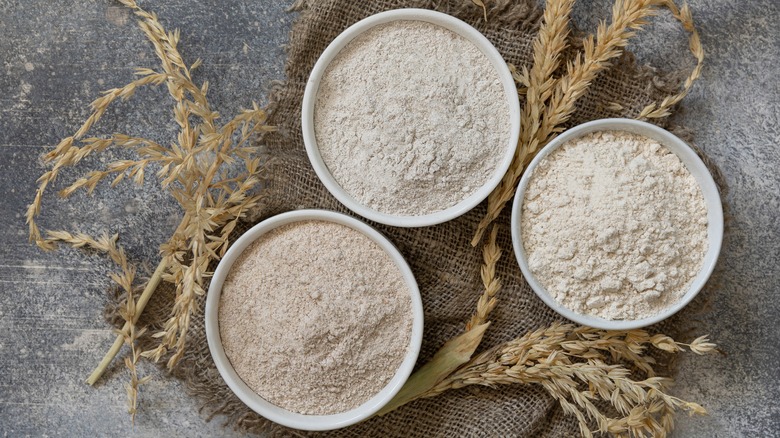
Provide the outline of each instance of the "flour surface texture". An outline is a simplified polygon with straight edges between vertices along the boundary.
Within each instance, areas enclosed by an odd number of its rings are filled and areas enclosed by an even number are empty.
[[[457,204],[474,193],[490,179],[508,147],[510,131],[509,108],[498,73],[484,54],[471,42],[446,28],[422,21],[395,21],[377,26],[359,35],[342,49],[325,70],[320,82],[314,110],[314,125],[317,144],[323,160],[336,182],[358,202],[382,213],[405,216],[419,216],[444,210]]]
[[[685,293],[701,268],[707,248],[707,212],[700,186],[677,156],[654,140],[635,134],[617,131],[595,132],[569,141],[546,156],[534,170],[526,190],[521,219],[522,238],[531,272],[558,303],[578,313],[610,319],[637,319],[653,316],[678,301]]]
[[[233,265],[223,285],[218,314],[220,336],[226,354],[237,374],[254,392],[273,404],[298,413],[323,415],[344,412],[363,404],[389,383],[405,357],[411,337],[412,313],[410,293],[399,268],[387,253],[367,236],[347,226],[323,221],[305,221],[282,226],[262,236],[246,249]]]

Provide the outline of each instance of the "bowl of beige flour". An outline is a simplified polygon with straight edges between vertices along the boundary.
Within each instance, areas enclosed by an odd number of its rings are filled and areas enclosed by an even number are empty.
[[[231,246],[215,270],[207,296],[205,314],[207,341],[218,371],[232,391],[251,409],[277,423],[301,430],[328,430],[344,427],[368,418],[388,403],[404,384],[415,364],[422,340],[423,316],[420,294],[410,268],[396,248],[375,229],[356,219],[339,213],[321,210],[297,210],[269,218],[250,229]]]
[[[430,10],[400,9],[376,14],[353,25],[337,37],[324,51],[313,68],[305,90],[302,106],[302,134],[308,156],[316,173],[327,189],[345,206],[365,218],[388,225],[410,227],[434,225],[460,216],[484,200],[498,184],[511,163],[519,134],[520,107],[514,82],[506,63],[492,44],[474,28],[451,16]]]
[[[522,272],[534,292],[559,314],[582,325],[605,329],[626,330],[654,324],[674,314],[691,301],[704,285],[715,268],[723,236],[723,214],[719,191],[709,171],[693,149],[673,134],[652,124],[629,119],[604,119],[586,123],[566,131],[547,145],[528,166],[518,186],[512,212],[512,234],[514,250]]]

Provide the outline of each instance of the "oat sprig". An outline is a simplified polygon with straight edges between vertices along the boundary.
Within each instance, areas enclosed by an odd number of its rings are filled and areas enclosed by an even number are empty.
[[[487,8],[483,0],[471,0],[474,5],[479,7],[482,9],[485,22],[489,21],[488,20],[487,15]]]
[[[191,72],[201,61],[187,67],[177,48],[180,36],[178,31],[166,32],[155,14],[145,11],[132,0],[119,0],[139,17],[139,26],[151,43],[160,61],[160,71],[144,68],[135,71],[139,77],[125,86],[109,90],[92,102],[90,115],[74,135],[64,139],[42,159],[50,168],[39,179],[35,196],[26,213],[30,239],[43,249],[53,250],[58,242],[78,247],[87,247],[105,252],[122,268],[122,274],[112,274],[112,278],[123,288],[125,297],[119,313],[125,323],[111,348],[89,378],[87,383],[94,384],[125,343],[130,346],[130,356],[124,360],[132,378],[127,386],[129,409],[134,418],[137,408],[138,389],[147,379],[137,377],[136,364],[142,355],[158,361],[168,354],[168,367],[173,368],[185,352],[187,335],[192,316],[199,311],[196,298],[204,293],[204,279],[210,275],[209,264],[223,256],[238,222],[260,199],[250,191],[260,182],[261,165],[251,141],[258,133],[274,129],[265,124],[267,113],[256,104],[222,125],[218,123],[219,114],[212,109],[207,98],[208,84],[195,85]],[[162,260],[138,298],[133,283],[135,271],[121,250],[116,248],[116,237],[95,239],[82,234],[42,230],[37,223],[45,190],[55,181],[62,169],[76,165],[89,155],[102,152],[114,146],[133,151],[137,158],[112,161],[104,169],[90,171],[59,192],[60,197],[69,197],[82,189],[91,194],[103,180],[110,178],[113,187],[127,177],[140,185],[152,165],[156,167],[156,176],[182,207],[184,214],[181,222],[170,239],[161,246]],[[128,100],[140,87],[164,85],[174,100],[172,116],[179,129],[176,140],[166,147],[150,139],[118,133],[103,138],[85,136],[116,100]],[[176,288],[175,303],[162,331],[153,335],[159,342],[158,347],[150,351],[141,352],[136,345],[145,330],[136,328],[137,319],[159,283],[162,279],[174,283]]]
[[[577,418],[582,436],[591,437],[594,432],[609,433],[618,437],[664,437],[672,430],[674,413],[681,410],[702,416],[707,411],[698,404],[682,400],[667,393],[672,382],[671,378],[657,377],[652,371],[653,359],[647,354],[649,349],[654,348],[673,353],[684,351],[685,346],[699,355],[714,352],[716,347],[703,336],[688,344],[680,343],[665,335],[651,335],[643,330],[620,332],[599,330],[567,324],[556,323],[545,329],[537,330],[477,355],[469,362],[421,396],[432,397],[448,390],[473,385],[493,387],[508,384],[539,384],[558,402],[566,413]],[[620,416],[610,417],[599,405],[604,402],[610,404]],[[632,370],[620,362],[629,363],[646,377],[640,380],[632,377]]]
[[[124,358],[124,363],[130,374],[130,381],[124,385],[127,393],[128,412],[131,416],[131,420],[134,425],[138,409],[138,397],[139,387],[149,381],[152,376],[148,375],[141,378],[138,377],[137,365],[141,357],[141,352],[137,345],[138,339],[142,337],[146,332],[146,328],[138,329],[135,323],[139,317],[139,312],[134,294],[126,291],[125,299],[120,308],[119,314],[126,321],[133,321],[133,323],[125,325],[122,330],[116,330],[117,334],[122,337],[125,344],[129,346],[130,350],[130,355]]]
[[[120,316],[126,321],[124,327],[120,330],[116,330],[118,336],[122,341],[117,348],[117,352],[123,343],[130,347],[130,356],[125,358],[125,364],[130,376],[130,382],[125,385],[128,396],[128,410],[134,423],[138,405],[138,389],[152,377],[150,376],[139,378],[136,366],[140,357],[140,351],[136,345],[138,339],[146,332],[145,328],[138,329],[136,325],[139,310],[137,305],[134,284],[137,269],[129,263],[124,249],[117,243],[119,236],[115,233],[112,237],[104,234],[96,239],[83,233],[70,233],[66,231],[46,231],[46,240],[49,245],[63,243],[73,247],[96,251],[107,255],[120,269],[119,273],[113,272],[109,273],[109,277],[123,292],[123,303],[120,309]]]

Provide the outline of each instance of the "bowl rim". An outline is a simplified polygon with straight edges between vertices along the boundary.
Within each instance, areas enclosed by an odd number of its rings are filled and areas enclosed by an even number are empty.
[[[724,228],[723,212],[719,189],[706,166],[694,150],[680,138],[665,129],[646,122],[624,118],[608,118],[587,122],[567,130],[547,144],[534,158],[525,170],[515,194],[511,217],[511,230],[514,252],[524,277],[538,297],[548,306],[564,317],[579,324],[599,329],[612,330],[628,330],[648,326],[669,318],[691,302],[704,286],[715,268],[722,244]],[[626,131],[652,138],[677,155],[700,186],[707,210],[707,234],[708,248],[703,260],[702,267],[681,299],[658,314],[645,318],[630,320],[611,320],[575,312],[559,304],[536,279],[529,268],[520,230],[520,222],[525,192],[535,169],[541,161],[553,151],[568,141],[596,131]]]
[[[282,213],[264,220],[251,228],[232,244],[216,268],[209,287],[205,309],[205,326],[209,350],[219,372],[231,390],[251,409],[264,417],[281,425],[302,430],[317,431],[331,430],[348,426],[364,420],[378,411],[396,395],[411,374],[420,350],[423,332],[423,309],[419,289],[410,267],[396,247],[377,230],[355,218],[336,212],[325,210],[306,209]],[[311,220],[325,221],[347,226],[365,235],[380,246],[392,259],[401,272],[410,294],[413,318],[409,344],[404,359],[389,383],[370,399],[358,407],[342,413],[326,415],[309,415],[297,413],[279,407],[265,400],[246,385],[233,368],[223,349],[219,329],[218,309],[223,283],[234,262],[252,242],[268,232],[286,224]]]
[[[322,53],[313,68],[306,85],[302,104],[301,117],[304,144],[309,159],[316,174],[331,194],[348,209],[365,218],[383,224],[400,227],[418,227],[436,225],[453,219],[471,210],[486,198],[498,185],[511,164],[516,149],[520,131],[520,108],[515,83],[507,64],[498,51],[486,37],[470,25],[456,18],[444,13],[423,9],[405,8],[386,11],[368,17],[352,25],[334,39]],[[339,185],[330,173],[319,152],[314,129],[314,108],[321,78],[329,64],[350,41],[362,33],[375,26],[393,21],[422,21],[441,26],[465,38],[479,49],[488,59],[498,73],[508,106],[510,122],[510,133],[504,154],[491,177],[483,186],[455,205],[446,209],[425,215],[413,216],[392,215],[372,209],[358,202]]]

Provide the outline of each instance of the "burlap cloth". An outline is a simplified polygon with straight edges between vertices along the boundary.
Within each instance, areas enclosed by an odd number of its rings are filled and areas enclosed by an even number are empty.
[[[280,130],[261,139],[263,150],[269,160],[261,206],[252,212],[247,227],[267,217],[286,211],[304,208],[321,208],[352,214],[333,198],[317,178],[305,154],[300,125],[301,101],[309,74],[319,55],[332,40],[348,26],[370,15],[390,9],[409,7],[436,9],[466,21],[485,35],[510,64],[530,66],[533,42],[542,12],[534,0],[508,0],[488,1],[488,22],[484,23],[482,10],[469,0],[356,0],[299,1],[295,7],[300,14],[292,28],[286,67],[286,81],[273,89],[270,122]],[[564,415],[557,403],[538,385],[515,385],[499,388],[466,388],[409,404],[392,413],[327,435],[360,437],[373,436],[498,436],[543,437],[579,436],[574,420]],[[396,245],[409,263],[420,286],[425,314],[424,338],[418,364],[426,362],[445,341],[462,332],[482,290],[480,279],[481,250],[469,244],[485,206],[481,205],[471,212],[455,220],[434,227],[405,229],[373,224]],[[271,423],[251,411],[227,388],[216,369],[209,352],[202,317],[196,317],[192,323],[185,355],[173,375],[186,381],[191,392],[202,401],[204,416],[227,418],[226,424],[244,431],[276,435],[297,435],[301,433]],[[581,99],[569,125],[606,117],[635,117],[644,106],[661,99],[680,83],[676,80],[661,76],[646,68],[639,68],[629,55],[625,55],[595,81],[588,94]],[[492,322],[480,350],[562,319],[537,298],[524,281],[512,251],[508,210],[499,218],[500,230],[498,241],[504,251],[496,272],[503,283],[498,306],[491,316]],[[164,283],[157,291],[141,322],[153,328],[161,326],[171,310],[172,288]],[[660,327],[667,333],[675,333],[679,318]],[[619,103],[624,109],[617,112],[606,108],[609,103]],[[660,374],[672,374],[671,366],[661,364]],[[654,120],[663,126],[666,120]]]

